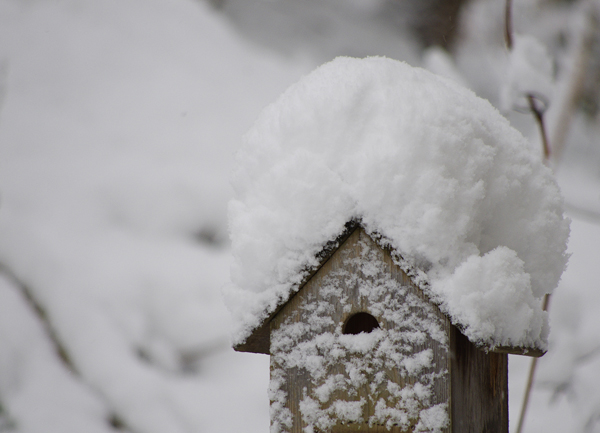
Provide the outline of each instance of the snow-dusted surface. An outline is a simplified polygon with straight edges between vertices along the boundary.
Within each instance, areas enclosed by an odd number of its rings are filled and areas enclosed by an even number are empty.
[[[541,297],[555,288],[565,267],[568,220],[563,217],[562,199],[551,173],[529,149],[524,138],[487,102],[452,81],[387,58],[337,58],[302,79],[265,110],[248,134],[236,158],[233,180],[236,195],[229,208],[234,258],[232,277],[238,291],[231,290],[242,300],[234,310],[238,324],[233,341],[239,342],[294,289],[327,241],[335,239],[350,219],[361,219],[367,230],[380,234],[406,260],[423,271],[430,294],[476,344],[546,348],[547,318],[541,307]]]
[[[371,239],[358,240],[359,253],[354,253],[354,248],[341,251],[339,260],[345,264],[325,275],[319,282],[319,292],[304,295],[298,311],[294,311],[271,334],[271,379],[270,390],[272,424],[271,433],[287,432],[292,426],[292,413],[286,405],[286,384],[295,373],[298,378],[309,378],[310,386],[305,388],[299,404],[299,411],[307,433],[331,430],[336,424],[357,423],[365,425],[399,426],[403,429],[418,432],[439,432],[448,424],[447,401],[435,401],[434,389],[445,388],[449,371],[433,362],[433,351],[447,351],[448,342],[439,313],[428,303],[392,278],[383,259],[384,253]],[[369,312],[380,319],[380,327],[369,333],[343,334],[342,322],[336,323],[332,316],[335,311],[352,312],[349,297],[358,287],[358,297],[355,302],[367,306]],[[343,398],[335,392],[342,390]]]

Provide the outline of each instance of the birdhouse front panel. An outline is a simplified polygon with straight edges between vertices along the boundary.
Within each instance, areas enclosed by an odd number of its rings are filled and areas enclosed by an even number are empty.
[[[270,390],[272,432],[321,433],[365,432],[450,431],[448,408],[450,392],[450,322],[394,262],[391,256],[360,228],[353,232],[342,245],[270,322],[271,383]]]

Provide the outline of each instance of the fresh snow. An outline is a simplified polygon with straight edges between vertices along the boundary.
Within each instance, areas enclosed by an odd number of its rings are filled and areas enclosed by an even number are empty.
[[[336,55],[386,54],[418,64],[420,56],[415,41],[404,35],[395,20],[386,32],[365,29],[387,15],[385,1],[296,0],[235,0],[243,9],[233,21],[226,14],[235,1],[215,2],[226,6],[218,11],[197,0],[0,0],[0,260],[33,292],[70,355],[97,347],[72,374],[55,354],[37,313],[24,301],[14,280],[0,282],[0,429],[8,432],[55,433],[114,431],[107,418],[115,415],[135,432],[148,433],[159,429],[139,425],[133,417],[153,417],[154,407],[171,407],[171,425],[185,424],[187,432],[268,432],[268,357],[228,350],[229,314],[222,305],[219,290],[229,279],[230,250],[227,244],[226,204],[231,195],[228,180],[234,149],[261,109],[304,73]],[[600,374],[600,299],[597,288],[600,229],[596,215],[600,212],[598,121],[575,114],[557,176],[573,219],[568,268],[552,298],[549,353],[541,358],[525,428],[533,432],[598,432]],[[424,59],[433,71],[461,80],[494,103],[506,76],[506,51],[502,39],[503,2],[480,0],[468,3],[461,16],[461,39],[450,56]],[[552,52],[556,81],[565,84],[576,68],[576,41],[582,37],[583,20],[573,20],[573,11],[590,20],[593,14],[579,2],[515,2],[515,29],[530,32]],[[517,420],[530,358],[510,356],[510,420]],[[279,44],[282,55],[250,43],[241,26],[260,30],[269,42]],[[537,126],[528,114],[506,113],[526,136],[538,134]],[[152,380],[140,387],[136,370],[154,371]],[[129,404],[129,400],[144,400],[149,406]],[[556,93],[548,115],[558,106]]]
[[[247,135],[237,155],[232,182],[236,193],[228,208],[234,259],[229,297],[237,323],[233,342],[241,343],[258,323],[297,287],[308,267],[316,265],[316,255],[328,241],[335,239],[349,220],[360,219],[368,231],[382,236],[400,256],[423,272],[429,294],[474,343],[490,346],[520,346],[546,349],[548,331],[547,314],[542,311],[541,299],[556,287],[567,262],[566,247],[570,222],[563,216],[562,199],[550,170],[531,152],[525,139],[486,101],[452,81],[397,61],[384,58],[340,58],[325,64],[288,89],[276,102],[266,108]]]
[[[133,0],[80,0],[27,2],[0,0],[0,190],[0,262],[18,281],[0,286],[0,431],[6,422],[20,432],[68,433],[114,431],[109,422],[115,417],[126,429],[143,433],[259,431],[267,425],[268,409],[265,394],[267,377],[265,361],[234,356],[229,344],[229,317],[219,291],[229,278],[230,257],[225,214],[230,191],[228,179],[233,149],[260,109],[306,70],[302,64],[284,61],[243,41],[208,5],[193,1]],[[39,315],[18,296],[22,285],[39,304],[76,370],[66,372],[42,329]],[[229,404],[235,404],[238,416],[230,416]]]
[[[1,430],[6,431],[11,424],[25,431],[36,432],[67,432],[84,431],[92,433],[108,433],[112,431],[106,421],[110,414],[109,408],[98,396],[78,380],[75,374],[61,362],[46,335],[47,330],[42,327],[31,312],[27,301],[15,286],[14,282],[4,277],[0,277],[0,355],[0,387],[3,399],[12,418],[7,425],[0,424]]]

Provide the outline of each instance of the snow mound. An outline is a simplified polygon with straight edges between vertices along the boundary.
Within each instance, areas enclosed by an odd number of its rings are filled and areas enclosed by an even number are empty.
[[[316,254],[343,231],[345,222],[358,218],[369,232],[380,234],[401,257],[422,271],[428,293],[473,342],[490,346],[506,345],[545,348],[548,330],[547,316],[540,306],[543,294],[553,292],[566,265],[569,222],[563,215],[561,195],[551,172],[529,148],[526,141],[490,103],[450,80],[392,59],[376,57],[363,59],[339,58],[322,66],[289,88],[278,100],[264,110],[238,150],[232,181],[236,196],[228,205],[234,260],[231,285],[225,292],[236,323],[233,336],[234,344],[240,343],[296,288],[308,268],[317,264]]]

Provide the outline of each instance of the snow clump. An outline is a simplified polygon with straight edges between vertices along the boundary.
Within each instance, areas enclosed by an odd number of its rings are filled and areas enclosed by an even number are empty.
[[[287,90],[278,100],[264,110],[238,150],[232,181],[236,196],[228,205],[233,252],[232,285],[225,291],[236,323],[233,344],[243,343],[252,331],[296,290],[326,242],[336,238],[350,219],[360,219],[367,232],[378,234],[406,261],[422,271],[421,286],[472,342],[490,347],[503,345],[547,348],[547,315],[541,308],[541,298],[556,287],[567,262],[566,246],[570,223],[563,215],[562,198],[551,172],[532,151],[523,137],[490,103],[450,80],[391,59],[377,57],[363,59],[339,58],[318,68]]]

